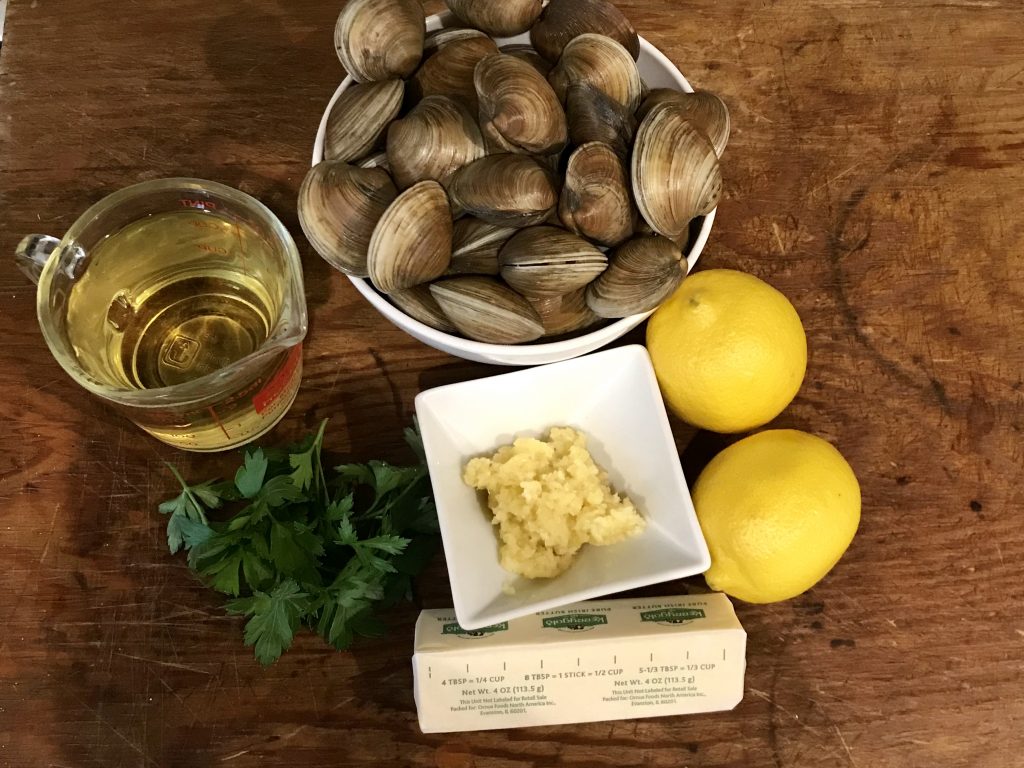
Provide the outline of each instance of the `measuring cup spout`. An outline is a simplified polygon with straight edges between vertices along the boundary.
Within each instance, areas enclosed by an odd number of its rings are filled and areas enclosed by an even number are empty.
[[[33,283],[38,284],[44,266],[53,252],[60,243],[59,239],[51,236],[39,234],[32,234],[23,238],[16,248],[15,259],[18,267]]]

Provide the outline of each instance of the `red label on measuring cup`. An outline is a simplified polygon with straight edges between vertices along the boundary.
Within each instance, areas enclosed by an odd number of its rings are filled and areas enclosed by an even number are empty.
[[[302,353],[302,344],[293,347],[284,363],[263,389],[253,396],[252,402],[257,413],[263,415],[273,404],[289,387],[301,361]]]
[[[218,207],[215,202],[208,200],[183,198],[179,200],[179,201],[182,206],[186,208],[205,210],[216,210]]]

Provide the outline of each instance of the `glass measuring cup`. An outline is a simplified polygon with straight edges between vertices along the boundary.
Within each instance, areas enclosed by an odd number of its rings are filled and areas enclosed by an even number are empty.
[[[218,451],[238,446],[264,434],[284,416],[296,396],[302,372],[301,343],[308,327],[301,264],[291,235],[269,209],[248,195],[216,182],[178,178],[144,182],[111,194],[84,212],[61,239],[31,234],[18,245],[17,264],[37,285],[37,315],[46,342],[57,361],[76,382],[115,408],[147,432],[170,445],[193,451]]]

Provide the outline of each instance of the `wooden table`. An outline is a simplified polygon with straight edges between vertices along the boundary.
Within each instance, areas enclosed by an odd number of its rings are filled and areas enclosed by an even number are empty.
[[[745,698],[736,711],[711,715],[455,735],[422,735],[416,724],[409,660],[416,605],[392,611],[389,638],[337,654],[306,634],[276,666],[261,670],[241,641],[241,623],[167,551],[157,503],[174,492],[164,459],[199,479],[226,470],[233,458],[184,455],[159,444],[82,394],[49,356],[34,320],[34,290],[9,262],[0,275],[0,420],[4,428],[0,472],[0,765],[16,767],[219,766],[529,766],[942,767],[1003,768],[1024,762],[1024,527],[1023,523],[1024,321],[1024,17],[1018,0],[836,0],[832,3],[650,0],[621,3],[638,28],[698,85],[720,92],[732,108],[735,130],[725,160],[726,196],[702,265],[744,269],[771,281],[794,301],[807,327],[811,360],[802,392],[776,424],[810,430],[836,443],[852,463],[863,487],[863,523],[851,550],[824,583],[795,600],[771,606],[737,605],[750,639]],[[199,1],[21,0],[10,7],[0,63],[0,251],[8,255],[25,232],[61,233],[92,202],[132,181],[190,174],[226,182],[261,198],[298,234],[294,203],[322,108],[343,74],[332,50],[332,27],[341,2],[311,0]],[[332,449],[355,458],[409,459],[400,437],[420,388],[495,373],[426,348],[390,326],[302,242],[311,319],[303,391],[275,438],[297,437],[328,416]],[[724,441],[675,424],[690,479]],[[440,558],[419,582],[422,606],[451,605]]]

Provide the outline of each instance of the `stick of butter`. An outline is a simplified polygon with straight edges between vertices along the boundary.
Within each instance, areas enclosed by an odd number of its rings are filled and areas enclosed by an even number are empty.
[[[724,593],[693,596],[584,602],[472,631],[461,628],[451,610],[423,610],[417,620],[413,661],[414,689],[420,726],[424,733],[481,730],[636,718],[726,710],[737,706],[743,695],[746,635]]]

